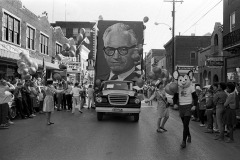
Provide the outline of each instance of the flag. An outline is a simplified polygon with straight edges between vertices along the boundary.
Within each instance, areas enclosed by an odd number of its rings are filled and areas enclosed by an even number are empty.
[[[86,37],[85,36],[84,41],[85,43],[90,44],[90,42],[88,38]]]
[[[43,57],[43,68],[42,75],[41,80],[42,78],[42,84],[45,84],[46,80],[46,70],[45,61]]]

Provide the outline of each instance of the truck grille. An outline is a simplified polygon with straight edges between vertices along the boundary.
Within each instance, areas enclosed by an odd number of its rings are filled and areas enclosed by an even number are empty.
[[[110,94],[108,97],[109,103],[112,105],[126,105],[128,101],[129,97],[128,95],[118,94]]]

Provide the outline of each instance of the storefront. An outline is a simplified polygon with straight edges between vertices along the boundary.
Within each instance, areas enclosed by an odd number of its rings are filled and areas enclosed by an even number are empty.
[[[227,62],[226,69],[227,74],[226,76],[226,80],[227,82],[231,82],[240,83],[240,56],[238,55],[236,56],[234,56],[226,58],[226,64]]]
[[[18,66],[17,65],[17,60],[20,60],[19,53],[23,52],[27,54],[30,54],[28,50],[0,41],[0,80],[1,78],[5,78],[11,80],[12,80],[16,77],[21,78],[21,75],[17,73]],[[52,73],[52,70],[57,69],[59,69],[58,64],[54,64],[49,62],[45,62],[47,79],[48,78],[50,78]],[[42,73],[43,65],[43,60],[41,60],[31,57],[31,60],[35,61],[38,64],[39,68],[35,76],[36,77],[40,77]]]

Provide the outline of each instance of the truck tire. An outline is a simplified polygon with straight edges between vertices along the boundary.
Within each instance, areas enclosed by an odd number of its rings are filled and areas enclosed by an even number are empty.
[[[102,121],[103,119],[103,113],[101,112],[97,112],[97,117],[98,121]]]
[[[135,113],[133,114],[134,120],[134,122],[138,122],[139,120],[139,113]]]

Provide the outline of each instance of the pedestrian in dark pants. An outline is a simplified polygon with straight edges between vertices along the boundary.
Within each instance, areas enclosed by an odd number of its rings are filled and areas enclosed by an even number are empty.
[[[213,133],[213,90],[209,89],[208,89],[206,93],[206,108],[207,124],[207,131],[206,129],[205,133]]]
[[[206,94],[206,89],[203,89],[198,98],[199,100],[198,99],[199,103],[199,117],[201,124],[200,122],[200,127],[205,127],[205,118],[206,104],[206,96],[205,98]]]
[[[228,96],[226,92],[225,93],[226,85],[224,82],[220,82],[218,88],[218,92],[214,95],[213,100],[213,101],[216,106],[216,118],[220,133],[216,138],[213,139],[223,141],[224,139],[224,129],[223,118],[224,110],[225,106],[224,108],[224,103],[225,103]]]
[[[186,142],[191,143],[191,136],[189,128],[189,123],[191,118],[191,114],[192,110],[195,110],[198,100],[198,98],[196,94],[195,88],[191,83],[191,82],[193,78],[193,72],[191,71],[189,71],[187,75],[181,76],[178,71],[175,71],[173,74],[174,79],[178,81],[178,92],[174,94],[173,100],[174,108],[178,108],[179,110],[179,114],[181,118],[183,125],[183,140],[182,138],[181,148],[185,148],[186,146]]]
[[[72,94],[70,94],[72,90],[73,86],[72,87],[72,83],[68,82],[67,89],[65,92],[68,109],[68,111],[71,111],[72,109]]]
[[[18,116],[21,116],[22,119],[25,119],[26,118],[24,113],[24,109],[22,100],[22,96],[21,91],[22,83],[18,83],[16,89],[15,87],[14,95],[17,112],[21,115]]]
[[[59,92],[58,94],[57,92],[57,111],[61,111],[61,108],[63,108],[62,104],[63,98],[63,92]],[[59,90],[63,90],[63,87],[61,83],[59,84],[57,89]]]
[[[6,80],[1,79],[0,82],[0,128],[4,129],[8,129],[9,128],[8,125],[8,114],[9,108],[8,101],[9,103],[12,99],[12,94],[8,91],[16,89],[15,88],[15,87],[8,82],[4,81]]]
[[[227,91],[229,94],[227,98],[225,104],[224,102],[225,111],[223,117],[223,123],[228,126],[227,127],[229,130],[229,139],[225,141],[228,143],[234,142],[233,131],[234,126],[237,124],[236,113],[236,103],[240,103],[238,102],[240,101],[236,102],[236,96],[238,96],[236,92],[235,91],[235,85],[233,83],[229,82],[227,84]]]

